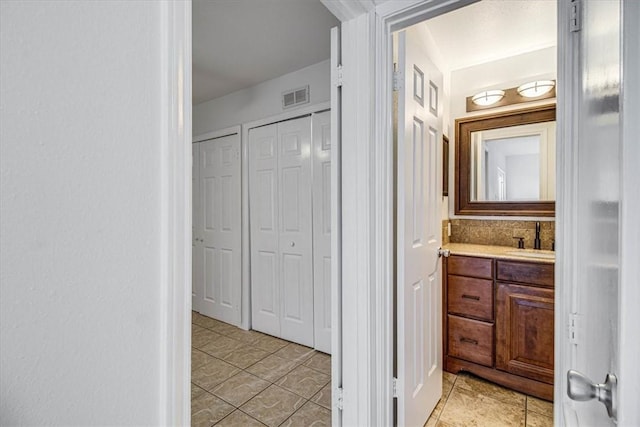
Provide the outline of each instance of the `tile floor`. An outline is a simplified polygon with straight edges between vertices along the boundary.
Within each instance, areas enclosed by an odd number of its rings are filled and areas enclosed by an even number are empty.
[[[329,426],[331,422],[331,397],[330,356],[306,347],[253,331],[246,331],[193,312],[192,339],[192,379],[191,394],[192,426],[292,426]]]
[[[306,347],[253,331],[246,331],[193,312],[192,339],[192,376],[191,399],[193,426],[284,426],[288,427],[327,426],[331,424],[331,408],[330,356]],[[424,427],[552,427],[553,404],[542,400],[507,389],[468,374],[454,375],[444,372],[442,397]]]
[[[553,404],[549,402],[519,393],[465,373],[456,375],[445,372],[443,379],[443,390],[442,397],[424,427],[510,427],[553,427]]]

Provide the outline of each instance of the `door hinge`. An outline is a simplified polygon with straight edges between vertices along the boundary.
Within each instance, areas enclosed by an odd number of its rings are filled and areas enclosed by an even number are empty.
[[[402,75],[400,71],[394,71],[393,74],[393,91],[398,91],[401,89],[402,85]]]
[[[392,397],[394,398],[398,398],[398,379],[394,377],[392,380]]]
[[[569,342],[576,345],[579,344],[579,317],[577,313],[569,313]]]
[[[570,8],[569,13],[569,24],[571,32],[577,32],[581,30],[581,0],[571,0],[569,7]]]
[[[336,391],[336,406],[338,410],[342,411],[343,409],[343,389],[341,388],[337,388]]]
[[[336,71],[334,85],[337,87],[342,87],[343,83],[343,65],[339,65],[336,67]]]

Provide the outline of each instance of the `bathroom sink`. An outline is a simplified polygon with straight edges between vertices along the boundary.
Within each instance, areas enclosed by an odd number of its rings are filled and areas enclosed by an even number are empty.
[[[509,255],[513,255],[517,256],[533,258],[548,259],[555,259],[555,253],[552,251],[545,251],[529,249],[521,249],[519,250],[506,251],[505,253]]]

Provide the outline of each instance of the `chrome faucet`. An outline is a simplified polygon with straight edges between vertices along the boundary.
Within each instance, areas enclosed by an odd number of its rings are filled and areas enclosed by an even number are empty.
[[[536,233],[534,241],[534,249],[540,250],[541,248],[540,229],[540,222],[536,222],[536,226],[535,227]]]

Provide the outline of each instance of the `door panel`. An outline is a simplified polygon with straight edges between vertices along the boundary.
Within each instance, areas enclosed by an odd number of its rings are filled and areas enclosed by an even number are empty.
[[[314,338],[315,348],[320,351],[331,354],[331,172],[331,133],[330,112],[326,111],[312,115],[313,188],[313,254],[314,276]]]
[[[202,275],[203,255],[202,247],[199,241],[200,237],[199,233],[201,225],[201,219],[199,181],[199,156],[200,144],[195,142],[192,146],[192,207],[193,211],[192,226],[192,310],[200,313],[200,302],[203,297],[201,284],[203,281]]]
[[[282,154],[278,160],[280,190],[279,195],[280,207],[280,227],[279,242],[282,284],[282,290],[285,303],[281,321],[281,337],[305,345],[313,347],[314,340],[313,317],[312,223],[311,155],[311,117],[305,117],[278,123],[278,143]]]
[[[441,296],[437,252],[440,245],[438,189],[440,184],[437,170],[442,124],[441,108],[437,94],[442,84],[442,75],[429,58],[428,51],[416,30],[410,28],[398,34],[398,68],[404,80],[398,90],[397,187],[397,260],[397,368],[400,385],[398,396],[398,425],[419,426],[424,424],[440,398],[442,383],[441,328]]]
[[[278,221],[279,210],[278,179],[278,163],[276,154],[277,124],[250,129],[249,134],[249,182],[251,269],[251,297],[252,329],[280,337],[280,270],[279,235],[280,229]]]
[[[201,239],[203,260],[201,270],[197,275],[197,284],[202,290],[202,298],[200,304],[200,312],[210,317],[234,324],[240,324],[241,272],[241,236],[240,137],[237,133],[199,143],[199,190],[200,194],[198,211],[200,215],[199,235]]]
[[[565,319],[575,325],[572,341],[564,353],[563,370],[558,374],[566,377],[568,368],[576,370],[600,384],[608,372],[619,376],[618,365],[620,348],[619,337],[620,241],[626,237],[621,231],[619,216],[622,203],[620,189],[621,176],[620,135],[621,65],[621,1],[582,1],[582,30],[570,37],[578,41],[577,52],[571,52],[571,56],[579,61],[576,68],[579,74],[570,76],[576,81],[574,104],[567,125],[576,130],[573,140],[568,142],[573,147],[570,160],[576,178],[563,176],[565,199],[560,209],[571,213],[562,223],[570,229],[568,245],[574,245],[572,251],[563,253],[567,258],[567,265],[562,268],[575,271],[570,284],[570,303],[563,306]],[[595,400],[584,402],[573,402],[568,399],[565,387],[561,395],[565,420],[568,425],[591,426],[614,426],[615,422],[608,417],[604,405]],[[619,378],[619,382],[635,380]]]

